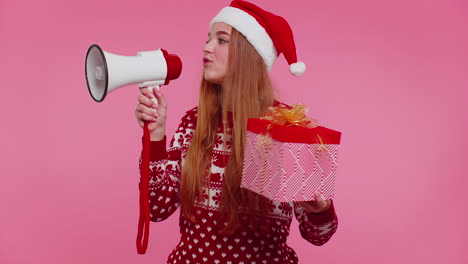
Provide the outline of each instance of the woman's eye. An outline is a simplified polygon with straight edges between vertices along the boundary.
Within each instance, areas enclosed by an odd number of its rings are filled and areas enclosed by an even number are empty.
[[[220,45],[221,44],[228,43],[229,41],[225,39],[221,38],[218,39]]]

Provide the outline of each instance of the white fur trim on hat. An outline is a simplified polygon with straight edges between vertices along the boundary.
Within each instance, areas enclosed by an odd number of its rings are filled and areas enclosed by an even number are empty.
[[[295,63],[292,63],[289,67],[290,71],[293,75],[298,76],[302,75],[305,71],[306,70],[306,66],[303,62],[299,61]]]
[[[263,59],[266,65],[268,71],[271,69],[277,58],[277,51],[272,40],[266,31],[257,21],[257,20],[246,12],[240,9],[228,6],[224,8],[214,17],[210,23],[210,28],[215,23],[222,22],[231,26],[244,35],[251,44]]]

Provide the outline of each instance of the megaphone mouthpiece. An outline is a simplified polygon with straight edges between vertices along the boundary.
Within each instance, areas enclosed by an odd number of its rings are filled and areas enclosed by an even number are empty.
[[[166,80],[164,84],[166,85],[170,82],[169,81],[177,79],[180,75],[182,70],[182,63],[180,59],[177,55],[172,54],[168,54],[167,50],[161,49],[165,58],[167,65],[167,73]]]

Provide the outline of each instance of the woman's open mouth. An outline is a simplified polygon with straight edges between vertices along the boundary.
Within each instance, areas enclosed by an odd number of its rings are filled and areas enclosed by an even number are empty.
[[[212,62],[212,61],[206,58],[203,58],[203,64],[205,65],[211,62]]]

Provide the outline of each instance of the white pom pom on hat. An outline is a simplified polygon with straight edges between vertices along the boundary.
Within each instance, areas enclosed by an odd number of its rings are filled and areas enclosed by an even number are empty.
[[[306,68],[305,64],[297,59],[296,48],[291,27],[285,19],[281,17],[264,10],[257,6],[246,1],[234,0],[229,6],[224,8],[214,17],[210,23],[210,28],[214,23],[221,22],[226,23],[234,28],[246,37],[246,38],[264,60],[267,70],[271,69],[278,56],[282,53],[290,66],[289,67],[290,72],[296,76],[300,76],[305,72]]]
[[[301,75],[305,72],[306,68],[306,65],[302,62],[301,61],[294,63],[290,64],[289,68],[291,73],[296,76],[300,76]]]

